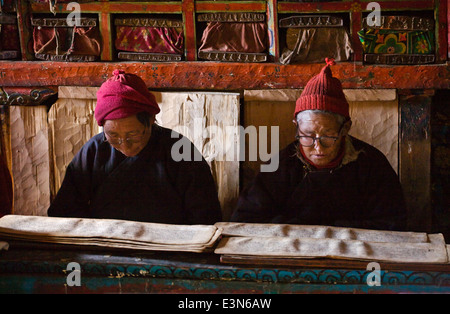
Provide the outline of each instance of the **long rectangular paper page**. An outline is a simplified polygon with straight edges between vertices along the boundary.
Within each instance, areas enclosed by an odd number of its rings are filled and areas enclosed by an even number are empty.
[[[106,219],[66,218],[34,216],[6,215],[0,219],[0,236],[18,236],[30,238],[49,237],[72,238],[97,238],[126,240],[168,245],[203,245],[211,243],[217,235],[215,226],[203,225],[177,225],[139,222],[122,220]]]
[[[167,249],[184,251],[189,250],[193,250],[198,251],[207,248],[212,248],[217,240],[220,236],[220,231],[218,228],[208,243],[200,244],[189,244],[185,243],[179,244],[164,244],[138,240],[117,239],[100,237],[61,237],[45,236],[33,234],[2,234],[0,231],[0,239],[7,240],[48,243],[79,245],[90,245],[108,247],[121,247],[154,249],[154,250],[166,248]]]
[[[325,238],[347,240],[354,240],[376,242],[415,243],[424,243],[429,242],[427,233],[409,232],[387,231],[352,228],[312,225],[300,225],[278,224],[239,223],[227,222],[219,222],[214,225],[222,230],[222,235],[227,236],[265,237],[311,238],[318,239]]]
[[[219,243],[215,251],[216,254],[288,258],[328,258],[362,260],[408,263],[447,263],[448,261],[445,242],[441,233],[429,236],[431,243],[396,243],[368,242],[352,240],[324,239],[301,238],[301,239],[283,237],[225,237]]]

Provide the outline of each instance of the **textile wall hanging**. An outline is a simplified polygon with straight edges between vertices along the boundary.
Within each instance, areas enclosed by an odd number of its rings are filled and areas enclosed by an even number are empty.
[[[92,137],[102,131],[94,119],[94,111],[96,103],[96,92],[98,88],[90,87],[72,87],[60,86],[58,89],[58,99],[56,103],[52,105],[48,113],[49,141],[49,151],[51,162],[51,172],[50,176],[51,184],[51,195],[55,196],[64,178],[66,168],[75,155],[84,144]]]
[[[239,138],[238,134],[239,126],[240,93],[187,92],[154,92],[161,111],[156,117],[156,122],[162,126],[170,128],[183,135],[193,142],[210,166],[217,187],[218,195],[222,210],[223,219],[229,219],[236,204],[239,193],[239,169],[240,165],[239,156]]]
[[[199,22],[208,22],[202,36],[198,51],[198,58],[214,61],[243,62],[265,62],[267,58],[268,41],[267,28],[265,21],[265,14],[261,13],[210,13],[206,14],[201,14],[197,17]]]
[[[358,35],[362,44],[364,55],[364,62],[378,64],[420,64],[433,63],[435,60],[435,55],[434,20],[419,17],[397,16],[382,16],[380,26],[369,26],[367,22],[367,18],[363,18],[363,29],[358,32]]]
[[[46,215],[47,209],[50,204],[49,163],[48,144],[47,106],[10,106],[10,117],[11,142],[12,158],[12,171],[14,187],[14,206],[13,213],[27,215]]]
[[[101,46],[101,41],[96,19],[92,18],[80,18],[80,26],[68,26],[66,18],[37,18],[32,20],[35,58],[43,60],[60,61],[94,61],[100,56]]]
[[[135,18],[121,18],[115,20],[116,32],[115,47],[118,51],[118,59],[141,61],[181,61],[184,48],[184,33],[182,21],[165,19]]]
[[[350,38],[347,31],[343,25],[343,21],[340,17],[317,15],[315,16],[296,16],[280,19],[278,27],[286,29],[286,45],[281,53],[280,60],[281,64],[289,64],[315,62],[322,62],[327,57],[331,57],[338,61],[348,61],[353,51]]]
[[[10,59],[14,59],[19,56],[20,46],[19,35],[17,23],[17,17],[12,14],[3,13],[0,6],[0,60]]]

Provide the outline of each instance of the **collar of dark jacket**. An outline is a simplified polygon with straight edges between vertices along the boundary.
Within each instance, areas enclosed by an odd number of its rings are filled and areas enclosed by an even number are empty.
[[[356,150],[352,142],[351,137],[352,136],[346,136],[345,141],[345,152],[341,162],[338,167],[337,167],[333,169],[327,170],[332,172],[343,167],[348,164],[357,160],[359,155],[359,154],[363,152],[363,150]],[[306,161],[300,152],[299,149],[298,143],[296,143],[296,155],[301,161],[303,165],[303,167],[306,172],[317,171],[311,164]]]

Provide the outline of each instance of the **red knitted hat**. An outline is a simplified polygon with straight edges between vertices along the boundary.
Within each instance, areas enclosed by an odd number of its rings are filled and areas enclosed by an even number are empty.
[[[121,70],[113,70],[113,76],[103,83],[97,93],[97,102],[94,114],[99,126],[103,126],[105,120],[112,120],[124,118],[142,112],[148,112],[151,114],[155,114],[159,113],[160,109],[153,94],[149,92],[144,82],[139,76],[125,72]]]
[[[350,118],[349,113],[349,105],[344,95],[341,83],[338,79],[332,76],[330,66],[335,64],[334,59],[325,58],[326,64],[318,75],[314,76],[306,85],[301,95],[296,102],[294,117],[295,118],[299,112],[307,110],[323,110],[339,114],[347,118]]]

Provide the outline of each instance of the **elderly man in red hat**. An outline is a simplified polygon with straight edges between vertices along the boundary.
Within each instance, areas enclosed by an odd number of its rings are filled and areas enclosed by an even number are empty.
[[[119,219],[161,223],[186,224],[212,224],[221,220],[221,211],[214,182],[208,165],[203,158],[199,161],[193,157],[200,154],[190,141],[192,156],[191,160],[174,161],[171,153],[173,144],[181,138],[172,136],[173,131],[155,124],[155,116],[160,110],[153,94],[149,92],[143,80],[136,75],[115,70],[112,77],[102,84],[97,93],[97,104],[95,110],[95,117],[99,125],[103,127],[103,132],[90,139],[81,149],[68,166],[63,183],[48,211],[48,216],[81,217]]]
[[[296,140],[279,153],[279,166],[276,172],[260,172],[251,185],[244,190],[239,200],[231,221],[274,223],[307,224],[390,230],[401,230],[405,228],[406,214],[404,198],[398,178],[385,156],[377,149],[349,135],[351,124],[349,113],[349,106],[344,95],[340,81],[332,75],[330,67],[335,61],[326,59],[327,64],[320,73],[310,80],[296,103],[294,122],[297,128]]]

